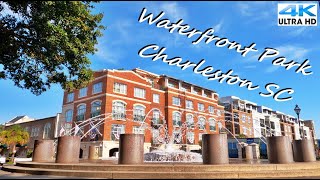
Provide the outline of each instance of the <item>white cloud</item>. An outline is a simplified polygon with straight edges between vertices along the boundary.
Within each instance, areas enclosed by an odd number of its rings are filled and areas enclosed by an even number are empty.
[[[216,32],[220,32],[220,31],[223,26],[224,22],[222,19],[219,23],[214,26],[213,27],[214,31]]]
[[[99,43],[96,47],[98,50],[95,54],[97,58],[98,59],[104,62],[110,63],[112,64],[116,64],[120,61],[119,60],[121,57],[122,52],[121,52],[118,50],[109,48],[113,46],[111,46],[107,44],[106,46],[104,43]]]
[[[171,20],[175,20],[184,19],[187,17],[187,11],[183,7],[179,6],[177,2],[165,2],[159,7],[161,11],[164,11]]]
[[[306,49],[301,47],[290,45],[284,45],[286,46],[281,46],[274,49],[277,49],[279,51],[279,55],[277,56],[284,56],[288,62],[292,60],[297,62],[301,62],[307,59],[307,54],[311,51],[310,49]],[[272,65],[271,67],[267,68],[265,72],[267,73],[271,73],[277,70],[280,66]]]

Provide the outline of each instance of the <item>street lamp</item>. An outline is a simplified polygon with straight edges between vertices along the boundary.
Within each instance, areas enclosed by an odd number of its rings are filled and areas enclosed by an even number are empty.
[[[302,131],[302,137],[301,134],[301,128],[302,130],[299,118],[300,112],[301,110],[297,104],[294,109],[295,113],[297,114],[299,126],[299,131],[300,135],[302,138],[303,140],[304,138],[304,134]]]

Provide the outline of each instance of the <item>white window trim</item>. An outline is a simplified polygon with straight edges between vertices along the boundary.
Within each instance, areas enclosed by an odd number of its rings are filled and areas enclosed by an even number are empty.
[[[178,97],[172,96],[172,105],[177,106],[179,106],[180,108],[181,104],[181,99]],[[179,104],[180,105],[174,104],[174,98],[180,99],[179,100]]]
[[[122,94],[123,95],[127,95],[128,88],[127,84],[121,83],[119,82],[114,82],[113,85],[113,93]],[[115,89],[115,84],[117,83],[118,84],[125,85],[126,86],[126,90],[125,93],[120,92],[116,92]]]
[[[97,94],[102,92],[103,87],[103,83],[101,82],[97,82],[93,84],[92,87],[92,95]],[[99,92],[94,92],[94,85],[98,84],[101,83],[101,91]]]
[[[78,93],[79,91],[78,95],[78,98],[83,98],[88,96],[88,87],[84,87],[80,89],[79,89]],[[82,89],[86,89],[86,95],[80,97],[80,96],[81,92],[80,94],[81,90]]]
[[[153,100],[153,103],[160,103],[160,94],[153,93],[153,98],[152,96]],[[154,101],[154,97],[155,95],[158,96],[158,102],[156,102]]]

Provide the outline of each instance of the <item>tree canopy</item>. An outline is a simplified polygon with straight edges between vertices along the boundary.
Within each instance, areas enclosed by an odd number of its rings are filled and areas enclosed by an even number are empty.
[[[93,6],[91,1],[1,1],[0,6],[0,79],[9,79],[13,81],[15,85],[21,88],[29,89],[33,93],[38,95],[49,89],[52,84],[60,84],[66,90],[70,90],[84,86],[92,79],[92,71],[90,67],[91,62],[86,55],[92,54],[96,51],[95,46],[98,37],[102,36],[101,30],[105,28],[100,23],[103,17],[103,13],[93,14],[92,11]]]
[[[8,146],[14,146],[17,144],[23,145],[27,143],[28,143],[29,139],[29,133],[22,128],[21,126],[17,125],[13,125],[8,128],[1,131],[0,132],[0,141],[2,144],[6,144]]]

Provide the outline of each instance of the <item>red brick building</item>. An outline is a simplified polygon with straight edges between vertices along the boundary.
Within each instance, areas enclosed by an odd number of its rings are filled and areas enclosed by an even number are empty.
[[[98,129],[102,135],[90,136],[90,132],[82,139],[81,148],[83,151],[83,157],[87,156],[89,145],[95,144],[100,147],[100,157],[111,157],[118,149],[118,142],[119,134],[124,133],[145,133],[145,152],[149,151],[151,147],[162,143],[164,132],[163,120],[165,123],[170,137],[174,137],[174,144],[180,149],[182,145],[190,150],[196,150],[200,148],[198,144],[202,133],[218,133],[219,129],[216,122],[220,121],[224,127],[224,107],[218,104],[218,94],[211,90],[171,77],[164,75],[158,75],[139,69],[131,70],[105,70],[94,72],[94,80],[87,87],[71,92],[64,92],[61,126],[68,131],[77,124],[83,123],[83,121],[100,114],[105,118],[104,123],[100,125]],[[82,133],[87,133],[91,126],[88,125],[81,128]],[[147,123],[140,130],[141,122]],[[80,131],[79,136],[84,136]]]

